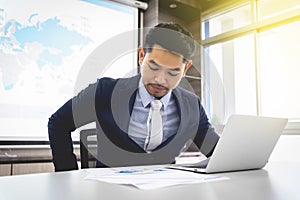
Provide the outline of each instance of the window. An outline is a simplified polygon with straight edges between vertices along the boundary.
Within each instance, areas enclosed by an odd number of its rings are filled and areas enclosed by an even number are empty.
[[[280,14],[289,12],[294,10],[298,10],[300,7],[299,0],[287,0],[283,2],[282,0],[258,0],[257,3],[258,12],[258,16],[259,20],[262,20],[268,18],[275,17]]]
[[[209,61],[205,68],[205,77],[208,78],[206,81],[211,94],[207,94],[207,96],[211,96],[209,104],[212,121],[217,124],[222,123],[230,114],[237,113],[249,114],[250,115],[256,114],[256,101],[255,68],[252,66],[255,66],[254,60],[252,59],[254,51],[254,38],[252,34],[248,35],[224,42],[209,46],[205,48],[205,54]]]
[[[251,6],[248,2],[247,4],[231,10],[227,12],[220,14],[216,14],[216,16],[206,19],[202,24],[202,38],[204,39],[215,36],[222,33],[235,29],[251,24]]]
[[[259,33],[259,54],[258,54],[260,62],[260,90],[261,112],[262,115],[268,115],[282,117],[288,117],[292,120],[296,120],[300,119],[300,78],[299,80],[300,72],[300,56],[299,58],[300,46],[297,44],[300,44],[300,21],[297,21],[266,31]]]
[[[106,41],[119,34],[137,30],[138,12],[137,8],[126,6],[112,1],[100,0],[48,0],[44,1],[34,0],[17,0],[13,1],[0,1],[0,110],[0,140],[48,140],[47,122],[51,114],[74,95],[77,76],[89,57],[94,51]],[[98,64],[100,70],[88,72],[94,74],[96,78],[88,82],[96,82],[97,76],[108,76],[119,77],[137,70],[137,63],[136,52],[126,52],[113,60],[109,67],[101,65],[104,58],[97,57],[92,64]],[[133,36],[133,44],[137,44],[137,37]],[[116,67],[120,70],[110,70]],[[108,49],[112,53],[115,49]]]
[[[202,24],[202,43],[204,47],[204,67],[202,68],[203,78],[203,102],[210,117],[214,124],[224,124],[231,114],[245,114],[289,118],[289,125],[285,128],[289,129],[289,133],[300,133],[300,92],[300,78],[299,55],[300,49],[299,45],[300,41],[299,37],[300,33],[300,1],[249,0],[245,3],[221,10],[203,17]],[[238,17],[244,23],[234,23]],[[222,31],[221,30],[223,26],[227,28]],[[215,20],[219,22],[216,26]]]

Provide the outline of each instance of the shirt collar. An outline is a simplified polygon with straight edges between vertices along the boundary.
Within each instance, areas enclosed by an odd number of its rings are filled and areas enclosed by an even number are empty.
[[[144,85],[142,81],[142,79],[140,79],[139,84],[138,92],[142,101],[143,106],[146,107],[150,104],[150,102],[154,100],[156,98],[149,94]],[[160,101],[162,102],[163,108],[161,109],[166,110],[170,100],[172,91],[171,89],[167,94],[160,99]]]

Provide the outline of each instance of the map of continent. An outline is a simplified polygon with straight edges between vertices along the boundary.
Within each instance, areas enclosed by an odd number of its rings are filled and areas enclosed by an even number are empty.
[[[0,68],[0,91],[9,91],[26,85],[25,81],[31,80],[31,83],[26,84],[38,84],[39,80],[45,80],[46,76],[50,82],[60,81],[64,82],[61,72],[64,70],[63,60],[72,57],[76,48],[79,49],[87,45],[92,42],[92,39],[87,36],[81,34],[75,29],[71,29],[62,25],[60,20],[57,15],[40,22],[38,13],[29,14],[26,25],[13,19],[11,19],[5,22],[1,21],[4,17],[0,17],[0,55],[1,59]],[[31,73],[32,74],[28,74],[28,68]],[[41,91],[48,88],[41,88]]]

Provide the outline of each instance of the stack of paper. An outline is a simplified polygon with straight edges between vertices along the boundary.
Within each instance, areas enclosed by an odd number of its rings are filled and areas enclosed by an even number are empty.
[[[154,189],[171,186],[177,185],[198,183],[225,180],[229,178],[213,175],[201,174],[183,171],[177,170],[169,169],[165,167],[151,166],[142,167],[135,167],[117,168],[113,168],[91,169],[85,170],[87,174],[84,180],[95,180],[102,181],[110,183],[126,185],[130,185],[136,187],[140,189]]]

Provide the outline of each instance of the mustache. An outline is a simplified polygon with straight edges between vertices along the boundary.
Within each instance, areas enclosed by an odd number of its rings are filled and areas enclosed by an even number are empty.
[[[168,90],[168,88],[162,85],[154,83],[149,83],[146,85],[150,86],[148,85],[155,87]]]

